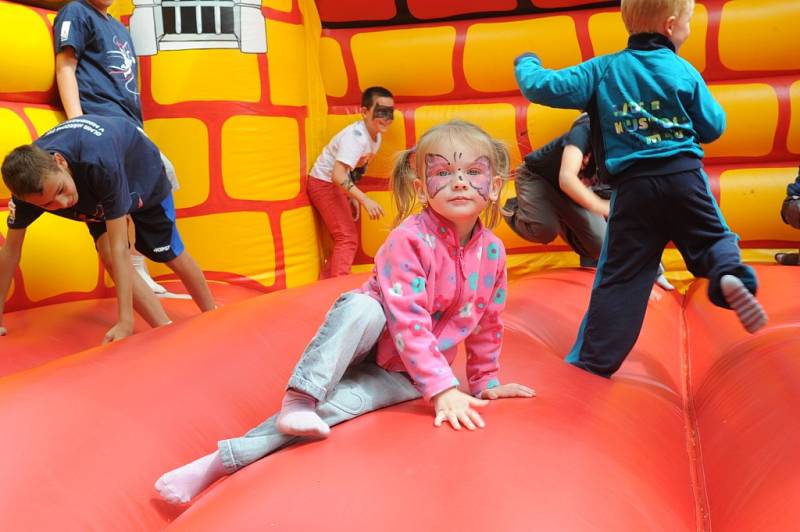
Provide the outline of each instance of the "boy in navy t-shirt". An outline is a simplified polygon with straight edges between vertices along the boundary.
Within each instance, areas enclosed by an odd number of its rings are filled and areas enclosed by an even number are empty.
[[[585,370],[608,377],[618,369],[636,341],[643,322],[650,286],[666,243],[673,240],[694,276],[709,278],[708,295],[713,304],[734,310],[745,328],[751,333],[766,325],[767,315],[754,297],[758,285],[753,269],[741,262],[736,235],[729,230],[711,193],[703,167],[701,142],[711,142],[721,135],[725,127],[725,114],[694,67],[675,53],[688,37],[695,0],[666,0],[657,4],[644,0],[621,0],[621,15],[630,35],[627,48],[615,54],[599,56],[578,65],[560,70],[544,69],[536,54],[524,54],[515,60],[516,77],[523,94],[532,101],[555,107],[583,109],[589,111],[599,174],[614,187],[606,235],[589,307],[567,361]]]
[[[136,230],[136,249],[155,262],[165,263],[178,275],[202,312],[212,310],[215,305],[202,272],[184,247],[175,225],[175,212],[170,185],[157,147],[128,119],[85,115],[56,126],[33,143],[15,148],[2,163],[2,178],[13,195],[8,221],[9,229],[5,245],[0,252],[0,315],[13,273],[18,264],[26,228],[45,211],[67,218],[85,222],[95,242],[101,258],[114,279],[118,299],[119,321],[105,336],[104,342],[125,338],[133,332],[133,303],[151,326],[163,325],[169,321],[160,305],[143,284],[133,284],[125,215],[130,215]]]
[[[114,0],[76,0],[63,7],[54,21],[55,69],[58,90],[67,118],[73,118],[86,114],[127,118],[140,128],[143,124],[137,77],[137,69],[135,52],[130,34],[122,24],[106,12]],[[132,252],[132,259],[136,270],[154,293],[165,294],[167,290],[150,277],[143,256]],[[173,190],[177,190],[177,179],[172,163],[161,153]]]
[[[124,117],[142,127],[142,116],[137,77],[136,58],[130,34],[122,24],[106,13],[113,1],[105,0],[76,0],[68,4],[60,10],[54,22],[54,39],[56,51],[56,75],[59,93],[68,119],[85,114]]]

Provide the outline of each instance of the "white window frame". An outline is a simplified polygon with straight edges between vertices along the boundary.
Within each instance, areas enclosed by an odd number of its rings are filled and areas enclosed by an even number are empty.
[[[267,49],[265,20],[261,10],[260,1],[254,0],[133,0],[134,8],[130,21],[130,29],[137,55],[142,56],[154,55],[162,50],[213,49],[238,49],[244,53],[266,53]],[[201,7],[215,7],[215,33],[182,33],[180,7],[195,7],[197,29],[202,30]],[[176,15],[176,33],[165,33],[162,8],[174,7]],[[233,8],[233,33],[221,33],[220,8]]]

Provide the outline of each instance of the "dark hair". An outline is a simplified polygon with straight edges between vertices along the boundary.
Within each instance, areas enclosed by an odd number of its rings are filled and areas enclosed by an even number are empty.
[[[50,173],[58,172],[59,168],[52,155],[33,144],[19,146],[11,151],[4,159],[1,170],[4,183],[15,196],[21,197],[31,194],[40,194],[43,189],[44,177]]]
[[[372,107],[376,99],[382,97],[393,98],[392,93],[387,89],[383,87],[379,86],[373,86],[364,90],[362,94],[362,98],[361,103],[362,107],[369,109]]]

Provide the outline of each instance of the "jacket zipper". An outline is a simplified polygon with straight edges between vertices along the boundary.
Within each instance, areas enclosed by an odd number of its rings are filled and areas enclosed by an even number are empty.
[[[438,339],[439,334],[449,320],[456,309],[460,306],[463,289],[463,265],[464,251],[473,241],[469,241],[466,246],[459,246],[456,256],[456,266],[455,270],[456,274],[456,295],[452,303],[441,316],[439,321],[433,330],[433,335]]]

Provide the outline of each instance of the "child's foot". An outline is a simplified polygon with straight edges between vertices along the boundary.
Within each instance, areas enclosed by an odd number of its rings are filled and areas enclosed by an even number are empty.
[[[763,308],[752,294],[749,292],[740,279],[732,275],[723,275],[720,281],[720,285],[723,296],[732,309],[736,312],[737,316],[747,331],[753,333],[762,328],[767,322],[767,315]]]
[[[154,294],[164,294],[168,291],[164,287],[155,282],[150,275],[143,256],[139,255],[132,255],[131,258],[134,269]]]
[[[782,253],[780,252],[775,254],[775,261],[783,265],[789,265],[796,266],[800,264],[800,253]]]
[[[165,500],[173,504],[186,503],[208,486],[218,479],[227,474],[219,455],[219,451],[212,453],[162,475],[155,483],[155,488]]]
[[[279,431],[288,435],[322,438],[327,437],[330,433],[330,427],[316,414],[316,399],[311,396],[289,388],[284,396],[281,409],[276,422]]]

